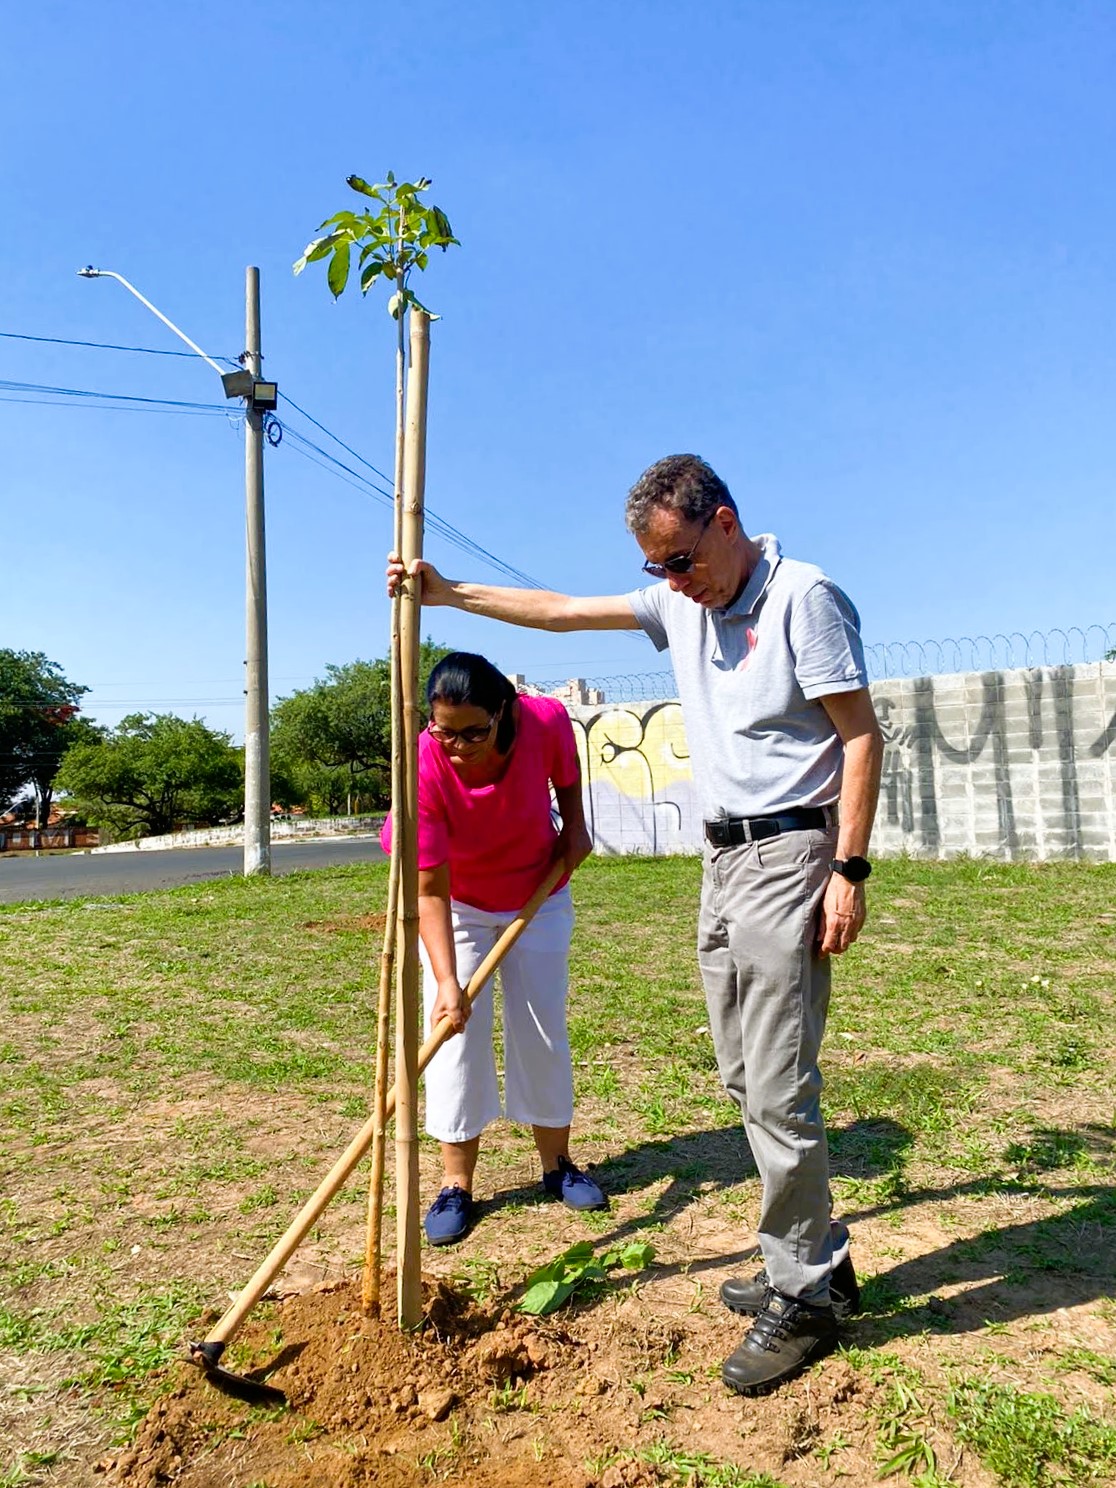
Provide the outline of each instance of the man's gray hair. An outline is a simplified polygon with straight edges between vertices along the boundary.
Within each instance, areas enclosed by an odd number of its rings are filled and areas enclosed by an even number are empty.
[[[631,489],[627,498],[625,516],[629,530],[638,535],[646,530],[656,509],[675,512],[689,522],[699,522],[710,516],[720,506],[726,506],[738,515],[737,506],[724,482],[700,457],[692,454],[678,454],[661,459],[647,469]]]

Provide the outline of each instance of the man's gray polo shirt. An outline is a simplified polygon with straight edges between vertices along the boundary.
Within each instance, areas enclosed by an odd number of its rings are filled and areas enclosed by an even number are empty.
[[[709,610],[671,589],[666,581],[627,595],[636,619],[661,652],[669,646],[680,696],[695,785],[703,817],[768,815],[789,808],[832,804],[840,794],[844,750],[839,737],[819,698],[866,687],[867,678],[857,612],[847,596],[815,566],[783,557],[774,535],[756,537],[764,554],[737,601],[724,610]]]

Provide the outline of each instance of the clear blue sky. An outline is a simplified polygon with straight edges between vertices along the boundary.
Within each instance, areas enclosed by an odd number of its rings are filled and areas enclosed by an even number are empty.
[[[332,303],[320,270],[294,279],[290,266],[325,215],[354,202],[344,176],[428,175],[464,246],[432,264],[423,288],[435,309],[427,502],[477,541],[549,586],[580,593],[619,593],[640,583],[639,555],[621,520],[625,490],[651,460],[682,449],[702,453],[730,483],[750,532],[777,531],[787,552],[822,564],[858,603],[869,642],[1116,621],[1115,7],[1110,3],[845,0],[610,0],[545,6],[438,1],[395,11],[354,3],[43,4],[8,8],[0,67],[1,331],[176,349],[179,343],[115,283],[75,277],[85,262],[121,272],[213,355],[242,350],[244,266],[262,269],[265,367],[291,397],[381,468],[391,470],[393,329],[381,296]],[[0,578],[0,644],[44,651],[94,691],[88,711],[106,723],[133,707],[202,715],[240,737],[243,642],[243,440],[224,418],[33,405],[0,392],[0,484],[7,540]],[[336,662],[384,654],[388,619],[381,578],[391,513],[306,460],[289,440],[266,457],[272,692],[282,696]],[[204,363],[0,340],[0,379],[194,401],[220,402],[218,381]],[[547,636],[431,610],[425,630],[537,678],[658,670],[663,664],[645,641],[616,635]],[[427,554],[454,577],[498,578],[434,538]]]

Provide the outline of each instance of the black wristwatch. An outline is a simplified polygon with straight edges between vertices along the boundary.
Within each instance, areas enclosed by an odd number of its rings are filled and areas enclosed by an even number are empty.
[[[868,859],[858,856],[851,856],[843,860],[834,859],[831,863],[831,871],[842,876],[851,883],[861,883],[869,877],[872,871],[872,866]]]

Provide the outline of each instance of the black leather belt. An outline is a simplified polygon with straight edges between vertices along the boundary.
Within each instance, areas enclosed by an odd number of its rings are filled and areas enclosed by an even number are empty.
[[[825,808],[799,808],[772,815],[754,818],[722,817],[704,823],[705,836],[712,845],[719,847],[738,845],[769,838],[789,831],[815,829],[826,830],[829,824],[829,814]]]

